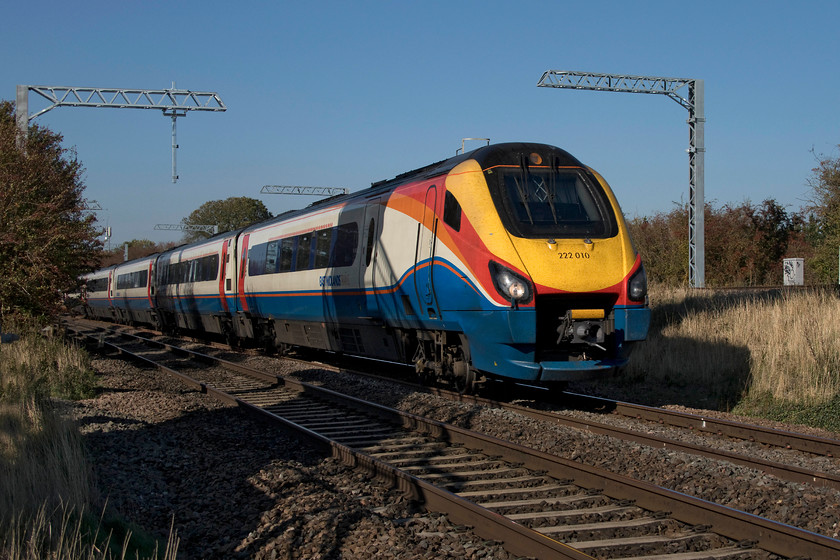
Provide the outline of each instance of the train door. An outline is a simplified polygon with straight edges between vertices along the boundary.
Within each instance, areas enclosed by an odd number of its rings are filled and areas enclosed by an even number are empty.
[[[376,270],[378,254],[378,241],[381,228],[381,198],[373,198],[366,201],[361,236],[362,240],[360,264],[360,276],[359,281],[364,309],[359,310],[362,317],[377,317],[379,309],[376,292],[377,277]]]
[[[414,272],[414,281],[417,297],[421,307],[421,315],[434,319],[439,317],[439,313],[433,290],[433,263],[435,247],[437,222],[435,212],[437,196],[436,186],[432,185],[428,189],[425,196],[423,219],[418,225]]]
[[[155,314],[155,296],[154,279],[156,259],[150,260],[147,272],[146,284],[147,290],[147,299],[149,310],[148,316],[143,319],[147,321],[151,321]]]
[[[221,309],[223,313],[230,313],[232,300],[236,296],[234,281],[236,277],[235,254],[235,246],[232,246],[232,240],[228,239],[223,242],[222,248],[219,281],[219,293]]]
[[[238,310],[244,312],[250,312],[249,302],[245,290],[245,279],[248,262],[248,251],[250,234],[244,234],[241,239],[241,247],[239,252],[240,258],[238,264],[239,268],[237,286],[237,293],[239,304]]]
[[[113,301],[114,293],[114,285],[116,281],[113,270],[110,270],[108,278],[108,290],[107,294],[108,306],[107,312],[111,317],[113,321],[117,319],[115,308]]]

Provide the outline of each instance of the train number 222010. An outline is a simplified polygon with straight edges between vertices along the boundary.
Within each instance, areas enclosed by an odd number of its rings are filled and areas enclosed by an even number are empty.
[[[564,259],[588,259],[591,257],[589,253],[585,252],[564,252],[562,251],[558,253],[559,258]]]

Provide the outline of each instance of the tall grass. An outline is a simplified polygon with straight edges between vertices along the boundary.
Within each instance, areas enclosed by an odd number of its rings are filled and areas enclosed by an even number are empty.
[[[0,342],[0,558],[27,560],[41,558],[61,560],[124,558],[129,549],[130,535],[126,535],[121,551],[110,539],[110,532],[102,530],[103,524],[86,513],[97,501],[97,493],[80,434],[75,424],[63,416],[52,398],[76,399],[94,395],[95,379],[87,354],[79,348],[64,344],[59,338],[45,338],[33,322],[8,326],[18,335],[12,342]],[[178,540],[170,536],[170,544],[164,552],[166,558],[174,558]]]
[[[60,340],[43,338],[33,324],[17,325],[19,339],[13,342],[0,344],[0,523],[7,527],[11,521],[10,516],[33,518],[42,507],[52,510],[62,505],[79,510],[87,505],[92,493],[91,474],[76,426],[58,413],[49,397],[53,395],[68,398],[76,398],[92,394],[94,378],[87,355],[79,349],[64,345]]]
[[[763,291],[699,290],[653,287],[651,291],[652,322],[648,340],[637,349],[625,374],[631,381],[682,389],[686,395],[705,398],[721,408],[740,410],[773,417],[780,409],[801,411],[840,404],[840,298],[831,290],[810,290],[804,291],[770,290]]]

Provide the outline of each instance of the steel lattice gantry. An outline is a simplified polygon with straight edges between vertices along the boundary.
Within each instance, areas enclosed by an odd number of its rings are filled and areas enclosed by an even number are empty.
[[[701,288],[705,286],[704,195],[704,122],[704,80],[675,78],[592,73],[548,70],[544,73],[538,83],[538,87],[549,87],[585,90],[656,94],[666,95],[688,110],[689,142],[689,281],[692,287]],[[681,96],[677,91],[687,86],[688,97]]]
[[[209,233],[213,235],[218,234],[219,229],[219,225],[202,225],[198,224],[194,225],[180,224],[156,224],[153,230],[176,231],[196,231]]]
[[[292,186],[272,185],[264,185],[260,192],[263,194],[285,194],[304,195],[327,196],[331,196],[347,194],[351,191],[347,188],[335,187]]]
[[[16,118],[20,139],[24,138],[28,132],[29,121],[57,107],[97,107],[120,108],[158,109],[172,119],[172,182],[176,182],[178,178],[176,170],[176,118],[186,116],[188,111],[202,111],[225,112],[226,107],[217,93],[175,89],[174,82],[172,88],[158,90],[48,86],[18,85],[16,93]],[[52,104],[32,115],[28,115],[28,95],[30,91],[39,95]]]

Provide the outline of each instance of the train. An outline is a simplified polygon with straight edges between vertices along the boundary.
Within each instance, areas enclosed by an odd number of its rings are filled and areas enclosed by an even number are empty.
[[[424,379],[437,380],[468,391],[484,381],[497,380],[551,386],[607,377],[627,364],[633,346],[646,338],[650,320],[645,269],[631,239],[616,197],[602,176],[561,148],[539,143],[504,143],[488,145],[402,174],[353,193],[336,196],[241,229],[99,270],[83,277],[82,305],[86,316],[122,322],[151,324],[165,332],[181,329],[218,335],[233,343],[244,341],[282,351],[301,347],[412,365]]]

